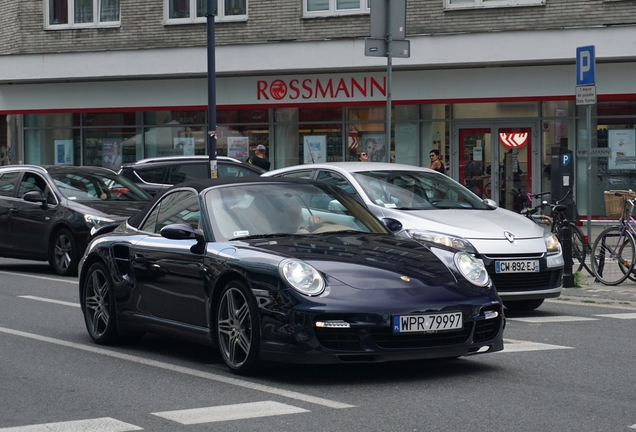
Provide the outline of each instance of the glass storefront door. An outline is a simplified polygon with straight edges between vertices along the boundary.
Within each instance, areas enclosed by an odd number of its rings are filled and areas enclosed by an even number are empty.
[[[459,167],[458,180],[480,197],[494,200],[501,207],[518,212],[523,208],[527,200],[527,193],[532,193],[532,180],[533,156],[537,152],[533,152],[533,146],[541,145],[532,141],[535,128],[535,124],[489,124],[456,124],[454,136],[458,139],[457,146],[459,158],[457,162]]]

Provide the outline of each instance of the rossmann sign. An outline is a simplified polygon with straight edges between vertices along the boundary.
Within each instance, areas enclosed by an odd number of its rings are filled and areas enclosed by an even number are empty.
[[[356,100],[357,101],[382,99],[386,98],[386,77],[356,76],[357,77],[323,78],[278,78],[270,80],[256,80],[256,87],[257,102],[289,102],[294,101],[319,102]]]

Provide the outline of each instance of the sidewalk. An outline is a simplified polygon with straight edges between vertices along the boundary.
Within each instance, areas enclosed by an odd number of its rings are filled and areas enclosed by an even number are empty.
[[[582,268],[579,279],[580,287],[563,288],[561,295],[557,300],[564,301],[568,299],[589,303],[612,304],[636,309],[636,282],[627,279],[622,283],[616,286],[607,286],[599,282],[584,269]]]

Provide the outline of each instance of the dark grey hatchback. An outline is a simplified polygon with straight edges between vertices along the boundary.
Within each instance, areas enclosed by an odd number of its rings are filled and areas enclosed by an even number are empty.
[[[143,159],[133,163],[126,164],[120,169],[119,174],[135,183],[141,188],[153,196],[168,189],[173,185],[188,181],[209,178],[209,156],[194,155],[196,156],[174,156]],[[227,178],[258,177],[265,171],[255,165],[249,164],[234,158],[223,156],[217,156],[217,169],[219,178]]]
[[[103,226],[119,222],[139,212],[152,198],[134,184],[110,170],[99,167],[13,165],[0,168],[0,257],[48,261],[59,275],[76,275],[79,260],[87,246],[92,231]]]

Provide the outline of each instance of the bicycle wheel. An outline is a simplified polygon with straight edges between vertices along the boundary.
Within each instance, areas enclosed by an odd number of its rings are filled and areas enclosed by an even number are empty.
[[[574,272],[579,271],[584,268],[592,275],[594,275],[592,269],[587,264],[586,259],[588,259],[587,254],[587,248],[589,247],[585,242],[585,238],[583,233],[580,228],[572,223],[569,224],[572,234],[572,248],[573,268]]]
[[[591,261],[592,265],[592,269],[596,278],[602,283],[606,285],[615,285],[619,284],[625,280],[634,268],[634,262],[636,249],[634,237],[628,231],[622,232],[623,228],[618,226],[606,229],[598,236],[593,245]]]

